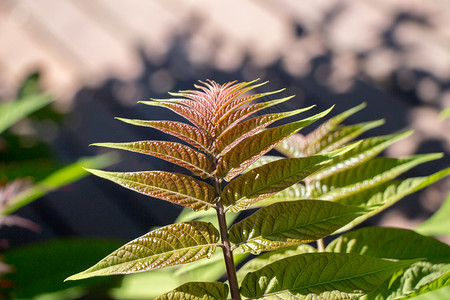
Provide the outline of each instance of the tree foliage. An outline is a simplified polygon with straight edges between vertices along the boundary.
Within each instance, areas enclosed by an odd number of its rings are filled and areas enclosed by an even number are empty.
[[[303,128],[325,117],[333,108],[302,118],[298,116],[314,107],[270,114],[265,109],[291,99],[287,97],[266,101],[258,101],[282,92],[250,93],[266,83],[250,82],[219,84],[213,81],[201,82],[195,89],[170,93],[171,98],[142,101],[144,105],[164,107],[185,118],[187,122],[118,119],[129,124],[153,128],[178,138],[180,142],[146,141],[115,143],[98,143],[93,145],[137,152],[156,157],[185,168],[190,175],[158,171],[134,172],[114,172],[88,170],[96,175],[143,194],[189,208],[195,211],[213,209],[217,211],[218,227],[202,221],[176,223],[152,231],[119,248],[92,267],[67,279],[73,280],[97,276],[132,273],[179,265],[211,257],[218,246],[223,251],[229,284],[217,282],[189,282],[157,299],[227,299],[230,289],[231,299],[241,299],[241,295],[251,299],[351,299],[360,297],[398,299],[448,286],[450,246],[410,231],[384,228],[368,228],[344,234],[336,239],[321,252],[303,244],[348,230],[392,205],[402,198],[450,174],[450,167],[427,177],[395,179],[400,175],[419,164],[441,158],[441,153],[398,158],[375,157],[391,144],[409,135],[411,131],[356,140],[363,133],[384,123],[380,120],[342,126],[345,119],[364,108],[363,104],[330,118],[305,137],[298,132]],[[232,258],[235,251],[254,254],[265,253],[251,260],[237,272]],[[252,214],[236,223],[227,225],[225,216],[230,212],[239,212],[251,209]],[[267,156],[272,149],[278,150],[283,156]],[[286,122],[287,117],[296,117],[294,121]],[[281,120],[285,122],[277,126],[272,123]]]

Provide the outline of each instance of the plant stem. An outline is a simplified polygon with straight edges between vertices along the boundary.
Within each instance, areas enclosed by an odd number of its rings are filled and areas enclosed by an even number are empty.
[[[220,199],[217,202],[217,213],[220,233],[223,246],[222,248],[226,267],[227,275],[230,287],[231,294],[232,300],[241,300],[239,289],[234,261],[230,243],[228,239],[228,229],[225,214],[224,208]],[[214,183],[216,190],[216,192],[219,196],[221,192],[221,184],[218,178],[214,178]]]
[[[320,252],[324,252],[325,246],[324,248],[324,243],[323,239],[320,239],[316,241],[317,243],[318,251]]]
[[[230,287],[231,295],[233,300],[241,300],[238,284],[234,262],[233,256],[230,243],[228,239],[228,235],[225,214],[222,203],[220,201],[217,203],[218,209],[218,215],[219,227],[221,235],[223,246],[223,251],[227,273],[227,275]]]

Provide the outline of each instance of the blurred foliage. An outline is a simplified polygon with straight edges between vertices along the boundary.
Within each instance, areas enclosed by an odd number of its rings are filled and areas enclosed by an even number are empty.
[[[47,140],[45,134],[38,134],[39,128],[50,125],[57,130],[59,124],[64,120],[64,115],[56,111],[49,105],[54,99],[50,94],[41,92],[39,88],[39,74],[35,73],[29,76],[24,82],[17,95],[17,99],[0,103],[0,226],[17,226],[38,232],[40,226],[31,221],[16,215],[12,215],[15,211],[48,193],[88,175],[82,167],[106,167],[119,160],[115,152],[94,157],[82,158],[71,164],[67,165],[55,159]],[[8,249],[1,254],[0,271],[0,298],[5,299],[11,298],[26,299],[36,298],[43,293],[42,299],[62,299],[75,298],[85,294],[89,288],[91,293],[101,294],[112,286],[101,288],[107,282],[117,282],[118,278],[111,280],[88,280],[71,284],[63,283],[63,279],[68,275],[73,268],[83,265],[87,266],[93,263],[97,257],[106,254],[119,245],[116,241],[96,240],[72,240],[59,240],[17,248]],[[1,240],[0,249],[8,245],[8,240]],[[96,289],[92,292],[94,285]]]

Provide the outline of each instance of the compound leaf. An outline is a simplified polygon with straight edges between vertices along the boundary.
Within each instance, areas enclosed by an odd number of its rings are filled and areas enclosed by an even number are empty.
[[[131,151],[150,155],[169,161],[186,168],[195,174],[204,178],[210,177],[213,170],[213,161],[205,155],[195,150],[188,146],[179,143],[164,141],[136,141],[138,142],[122,143],[96,143],[91,145],[111,148]]]
[[[363,139],[359,145],[346,153],[334,159],[334,161],[328,166],[314,175],[313,178],[317,180],[330,176],[338,172],[355,167],[371,159],[395,142],[412,134],[412,130],[400,133]]]
[[[373,290],[395,272],[416,262],[418,260],[392,261],[350,253],[307,253],[282,259],[266,266],[257,271],[248,273],[242,282],[241,293],[249,299],[257,299],[262,297],[269,299],[355,299]]]
[[[254,169],[233,180],[231,183],[226,186],[221,195],[221,199],[224,204],[230,206],[229,209],[233,211],[239,211],[247,208],[254,203],[282,190],[302,180],[321,168],[323,164],[332,159],[328,156],[322,155],[302,158],[287,158],[274,161]]]
[[[134,125],[154,128],[171,135],[175,136],[192,145],[200,150],[207,152],[209,148],[212,143],[212,138],[204,133],[204,132],[195,127],[181,122],[169,121],[151,121],[121,118],[117,118],[118,120]]]
[[[216,125],[217,138],[218,136],[219,138],[221,134],[226,131],[231,127],[234,126],[251,115],[263,109],[279,104],[288,100],[293,97],[286,97],[284,98],[278,99],[259,103],[251,104],[247,106],[242,107],[232,111],[221,118]],[[275,93],[280,91],[274,91],[276,92],[265,93],[259,95],[267,95]]]
[[[316,182],[310,191],[308,191],[308,196],[328,200],[332,200],[336,197],[341,198],[358,192],[369,187],[374,186],[393,179],[401,174],[418,165],[429,161],[441,158],[443,155],[439,153],[433,153],[401,158],[389,158],[383,157],[375,158],[365,163],[355,167],[335,174],[322,180]]]
[[[239,282],[242,282],[243,278],[250,272],[254,272],[267,265],[274,262],[284,258],[293,256],[305,253],[316,253],[317,251],[315,248],[307,244],[299,244],[301,245],[296,245],[284,247],[279,249],[263,253],[252,259],[248,262],[243,265],[237,272],[237,277]]]
[[[211,122],[199,112],[193,108],[180,104],[168,102],[158,101],[153,100],[151,101],[141,101],[137,102],[147,105],[164,107],[169,109],[188,120],[193,124],[199,129],[203,131],[206,135],[210,135],[213,131],[213,126]]]
[[[299,200],[297,201],[276,203],[262,208],[250,216],[232,226],[229,231],[229,238],[236,246],[240,246],[243,251],[249,252],[257,254],[262,251],[277,249],[284,246],[302,243],[307,243],[325,237],[346,224],[358,216],[364,213],[364,209],[340,205],[332,202],[317,200]]]
[[[366,103],[361,103],[361,104],[337,115],[322,123],[320,126],[305,137],[305,141],[304,148],[301,148],[302,153],[312,152],[310,150],[316,148],[316,144],[317,144],[324,140],[324,137],[329,135],[336,127],[346,119],[352,115],[366,107]]]
[[[362,216],[358,217],[347,225],[337,231],[336,233],[346,231],[359,224],[374,215],[392,205],[402,198],[419,190],[449,175],[450,173],[450,168],[446,168],[429,176],[412,178],[388,182],[363,190],[358,193],[337,198],[334,199],[335,202],[347,205],[368,207],[370,211]]]
[[[443,265],[450,263],[450,246],[435,239],[423,236],[412,231],[404,229],[393,228],[369,227],[347,233],[336,239],[327,246],[326,251],[336,252],[355,253],[379,258],[400,259],[426,258],[426,261],[417,262],[400,272],[395,273],[390,279],[385,281],[381,286],[364,297],[364,299],[396,299],[413,293],[417,294],[434,290],[443,287],[445,283],[449,280],[450,272],[443,269]]]
[[[222,156],[225,153],[235,145],[244,139],[261,130],[265,128],[272,123],[278,120],[301,113],[312,108],[312,106],[304,109],[300,109],[288,112],[268,114],[255,117],[231,127],[220,135],[214,144],[214,148],[215,152],[219,153],[218,157]]]
[[[227,299],[228,293],[228,286],[220,282],[189,282],[177,287],[177,288],[158,297],[154,300],[178,300],[182,299],[189,300],[223,300]]]
[[[190,176],[162,171],[134,172],[111,172],[88,169],[88,171],[95,175],[112,181],[122,186],[146,195],[168,201],[173,203],[191,208],[195,210],[205,210],[214,205],[215,200],[215,192],[212,186],[204,182],[198,180]]]
[[[223,156],[219,159],[216,171],[216,176],[223,177],[228,181],[241,173],[249,166],[258,159],[273,148],[277,143],[324,116],[330,112],[332,108],[306,119],[290,123],[280,126],[264,130],[244,140],[239,143]]]
[[[186,223],[177,223],[154,230],[126,244],[115,251],[87,270],[71,276],[65,280],[75,280],[98,276],[103,276],[134,273],[156,269],[187,263],[209,257],[214,254],[219,237],[219,232],[212,224],[203,222],[190,222]]]
[[[308,145],[304,151],[304,155],[311,155],[328,152],[336,149],[360,135],[364,132],[384,124],[384,120],[375,120],[377,121],[366,122],[348,126],[343,126],[334,130],[320,140],[314,145]]]

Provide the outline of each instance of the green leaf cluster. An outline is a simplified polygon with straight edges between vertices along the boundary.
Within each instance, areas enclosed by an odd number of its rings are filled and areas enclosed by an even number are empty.
[[[377,157],[389,145],[409,135],[410,131],[356,140],[363,133],[384,123],[379,120],[344,126],[344,120],[364,108],[363,104],[330,118],[305,137],[298,132],[303,128],[325,117],[332,108],[302,119],[297,116],[311,108],[268,114],[265,109],[288,100],[292,97],[260,102],[255,101],[282,92],[250,93],[265,84],[256,81],[219,84],[212,80],[196,85],[196,89],[170,93],[172,98],[143,101],[145,105],[164,107],[185,118],[188,122],[134,120],[118,118],[125,123],[156,129],[178,138],[179,142],[154,141],[150,140],[119,143],[98,143],[93,145],[136,152],[156,157],[185,168],[190,173],[182,174],[158,171],[120,172],[89,170],[93,174],[114,182],[128,189],[191,209],[196,212],[212,209],[217,217],[216,223],[199,220],[184,221],[156,229],[122,246],[88,269],[66,279],[73,280],[116,274],[125,274],[176,266],[212,257],[218,247],[222,249],[228,282],[188,282],[162,295],[157,299],[227,299],[230,293],[232,299],[353,299],[363,297],[370,299],[402,299],[442,288],[449,284],[449,270],[450,246],[408,230],[388,228],[364,228],[341,235],[323,250],[305,244],[333,235],[349,230],[392,205],[404,197],[449,175],[450,167],[427,177],[397,179],[399,175],[420,164],[440,158],[442,154],[428,154],[397,158]],[[233,252],[258,255],[236,270]],[[233,224],[226,216],[248,210],[248,216]],[[283,156],[267,156],[272,149],[278,150]],[[272,126],[278,120],[284,120],[284,124]]]

